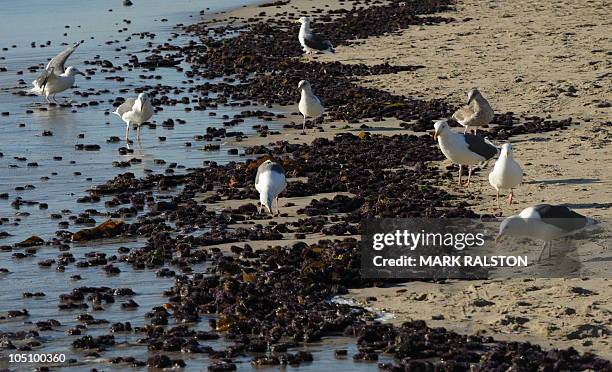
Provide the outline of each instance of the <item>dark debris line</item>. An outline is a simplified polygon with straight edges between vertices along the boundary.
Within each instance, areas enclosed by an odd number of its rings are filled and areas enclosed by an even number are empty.
[[[474,364],[482,370],[532,370],[543,366],[547,370],[604,370],[609,363],[587,354],[581,355],[572,349],[561,351],[544,351],[539,346],[523,343],[496,342],[491,337],[459,335],[441,328],[430,328],[422,321],[409,322],[399,327],[372,323],[371,314],[359,308],[328,302],[334,296],[346,294],[348,290],[377,284],[360,278],[360,247],[358,241],[349,237],[342,240],[327,240],[311,245],[297,242],[290,246],[254,251],[248,244],[231,247],[232,255],[224,254],[214,247],[218,244],[261,239],[281,239],[284,234],[307,234],[321,231],[328,235],[358,234],[357,225],[363,218],[389,215],[450,217],[475,216],[466,208],[453,206],[450,196],[432,186],[447,175],[427,166],[425,161],[439,160],[438,152],[432,150],[435,145],[429,136],[400,135],[392,136],[358,136],[343,134],[332,140],[318,139],[311,145],[297,145],[280,142],[268,148],[248,148],[249,152],[274,156],[292,176],[306,178],[305,182],[291,182],[286,196],[314,195],[326,191],[351,192],[355,197],[337,197],[333,200],[315,200],[301,212],[306,217],[295,224],[254,225],[252,229],[228,230],[227,224],[259,218],[252,202],[216,215],[194,199],[200,192],[209,191],[208,202],[213,203],[223,198],[243,200],[256,198],[252,183],[258,162],[232,163],[222,166],[214,165],[196,170],[180,179],[181,192],[170,201],[151,203],[151,210],[137,222],[125,227],[124,233],[150,236],[147,246],[120,258],[138,268],[158,269],[158,275],[176,275],[175,286],[166,293],[168,305],[151,309],[149,325],[133,330],[144,334],[150,349],[162,352],[178,351],[207,353],[216,361],[215,368],[231,368],[232,358],[249,353],[275,352],[254,357],[252,365],[298,364],[312,358],[311,354],[286,352],[296,346],[341,334],[357,336],[359,352],[352,358],[357,361],[376,361],[381,353],[395,356],[396,364],[380,364],[387,370],[468,370]],[[191,331],[185,326],[164,329],[171,316],[178,322],[196,322],[209,313],[218,316],[210,325],[234,343],[225,350],[213,350],[200,343],[213,335]],[[133,194],[157,188],[164,180],[155,175],[141,181],[125,174],[104,186],[105,193]],[[208,260],[211,268],[208,274],[197,273],[188,276],[161,269],[167,263],[186,273],[191,273],[191,265]],[[201,226],[211,226],[212,230],[205,233],[175,235],[170,233],[193,231]],[[165,359],[148,363],[173,363]],[[172,229],[166,222],[173,222],[178,228]]]

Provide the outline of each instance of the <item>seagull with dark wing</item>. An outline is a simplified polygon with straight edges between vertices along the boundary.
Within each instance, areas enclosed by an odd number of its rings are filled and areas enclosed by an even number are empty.
[[[549,258],[551,255],[552,241],[554,240],[567,237],[596,226],[598,222],[593,219],[580,214],[563,205],[556,205],[542,204],[526,208],[517,215],[510,216],[501,223],[498,234],[495,240],[498,244],[506,237],[526,237],[543,241],[544,243],[537,259],[538,263],[541,260],[542,254],[547,247]]]
[[[434,122],[434,140],[437,140],[440,148],[445,157],[454,163],[459,165],[459,184],[461,185],[462,172],[464,164],[468,166],[468,178],[467,185],[469,185],[473,166],[483,162],[486,162],[496,156],[500,150],[487,139],[477,135],[457,133],[451,130],[446,119]]]
[[[299,41],[303,48],[304,52],[310,54],[320,52],[334,53],[335,51],[333,46],[330,41],[312,32],[310,25],[310,20],[306,17],[301,17],[299,21],[301,25],[298,37]]]
[[[55,95],[68,89],[74,85],[76,75],[86,75],[73,66],[65,67],[66,61],[81,43],[79,41],[53,58],[47,65],[44,71],[36,80],[32,82],[33,88],[29,91],[38,95],[44,96],[47,102],[50,103],[49,96],[51,96],[52,100],[56,103]]]
[[[117,107],[113,113],[121,118],[126,124],[126,130],[125,135],[126,141],[129,141],[129,130],[131,125],[137,125],[137,140],[140,139],[140,129],[141,125],[149,120],[154,115],[154,109],[150,99],[147,93],[140,93],[137,98],[128,98],[124,103]]]

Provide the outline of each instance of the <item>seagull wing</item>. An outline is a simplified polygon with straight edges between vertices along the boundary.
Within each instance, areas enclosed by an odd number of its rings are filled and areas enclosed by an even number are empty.
[[[270,168],[271,171],[284,175],[285,175],[285,171],[282,166],[276,163],[273,163]]]
[[[565,206],[559,205],[550,205],[544,204],[542,205],[538,205],[534,207],[535,211],[539,214],[543,222],[554,226],[566,232],[571,232],[579,230],[583,228],[588,224],[588,218],[576,212]]]
[[[119,106],[118,105],[117,109],[113,112],[120,117],[121,117],[127,112],[133,111],[132,110],[132,109],[137,99],[135,98],[128,98],[126,101]]]
[[[53,66],[52,68],[44,70],[41,74],[35,81],[35,86],[36,86],[42,90],[44,90],[45,87],[49,82],[54,80],[57,76],[54,71],[54,70]]]
[[[475,113],[473,109],[471,107],[467,106],[463,106],[455,112],[452,116],[452,118],[458,122],[463,125],[474,117]]]
[[[326,40],[319,36],[313,33],[309,33],[304,36],[304,42],[306,46],[312,49],[323,51],[329,50],[334,51],[333,46],[329,40]]]
[[[64,73],[65,69],[65,62],[81,43],[82,42],[77,42],[72,46],[66,49],[53,58],[47,65],[46,68],[48,70],[53,67],[56,73],[60,74]]]
[[[492,158],[498,154],[498,148],[490,142],[482,137],[477,135],[467,134],[462,135],[469,150],[481,156],[487,160]]]

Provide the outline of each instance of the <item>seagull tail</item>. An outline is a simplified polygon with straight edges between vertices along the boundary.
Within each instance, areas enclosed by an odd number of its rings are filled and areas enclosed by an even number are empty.
[[[489,140],[488,137],[485,137],[484,140],[485,142],[491,146],[492,146],[496,149],[498,157],[500,155],[501,149]]]
[[[33,81],[32,83],[33,87],[29,90],[29,92],[40,96],[44,94],[43,90],[44,89],[39,86],[37,81]]]
[[[594,226],[600,224],[600,221],[598,221],[592,218],[588,217],[587,216],[586,226]]]

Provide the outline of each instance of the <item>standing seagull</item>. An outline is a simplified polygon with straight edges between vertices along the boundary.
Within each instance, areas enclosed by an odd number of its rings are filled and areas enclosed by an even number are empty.
[[[147,93],[140,93],[137,98],[129,98],[114,111],[113,113],[119,116],[126,124],[126,130],[125,135],[126,141],[130,141],[128,136],[130,127],[133,123],[137,125],[137,140],[140,139],[140,126],[145,122],[146,122],[153,116],[154,110],[149,97]]]
[[[514,159],[512,153],[512,149],[511,144],[507,143],[502,146],[500,156],[489,175],[489,183],[496,189],[497,193],[496,200],[499,208],[499,195],[500,189],[509,189],[510,191],[508,198],[508,205],[512,204],[513,193],[512,189],[518,186],[522,182],[523,172],[519,164]]]
[[[335,52],[334,48],[330,41],[325,39],[318,35],[312,32],[310,25],[310,20],[306,17],[302,17],[298,20],[301,24],[301,25],[298,37],[300,43],[303,49],[303,51],[309,54],[320,52],[336,53]]]
[[[476,88],[472,88],[468,93],[468,100],[467,105],[460,108],[451,117],[465,127],[464,132],[465,134],[469,128],[476,132],[476,128],[490,123],[494,116],[494,112],[488,102]]]
[[[278,196],[285,190],[287,183],[284,169],[278,164],[269,160],[265,160],[258,168],[255,181],[255,187],[260,195],[260,202],[259,213],[261,213],[261,208],[265,207],[271,215],[272,213],[273,205],[273,201],[276,201],[277,214],[280,214]]]
[[[496,243],[500,243],[505,236],[513,236],[526,237],[544,241],[544,245],[539,253],[537,260],[539,262],[547,245],[549,249],[549,258],[551,255],[552,241],[564,237],[574,234],[588,226],[594,225],[598,222],[588,217],[585,217],[565,206],[543,204],[526,208],[517,215],[510,216],[503,221],[500,226],[499,233],[495,239]]]
[[[76,68],[72,66],[65,68],[65,62],[81,43],[79,41],[53,58],[47,65],[44,71],[37,79],[32,82],[33,87],[30,92],[35,94],[44,96],[47,102],[50,103],[49,96],[51,96],[54,102],[58,103],[55,98],[56,94],[64,91],[72,87],[75,81],[75,76],[78,74],[85,76],[85,74],[81,72]]]
[[[314,119],[313,120],[321,116],[324,112],[324,108],[320,100],[317,96],[313,94],[310,84],[307,80],[303,80],[299,82],[298,87],[301,91],[301,96],[298,107],[300,112],[304,117],[303,126],[303,130],[302,134],[305,134],[306,117],[310,117]]]
[[[441,150],[445,157],[454,163],[459,165],[459,185],[461,185],[462,171],[463,164],[468,166],[468,180],[466,185],[469,185],[472,172],[472,166],[491,159],[499,153],[499,149],[485,138],[475,135],[457,133],[451,130],[446,119],[435,121],[434,128],[434,140],[437,140]]]

